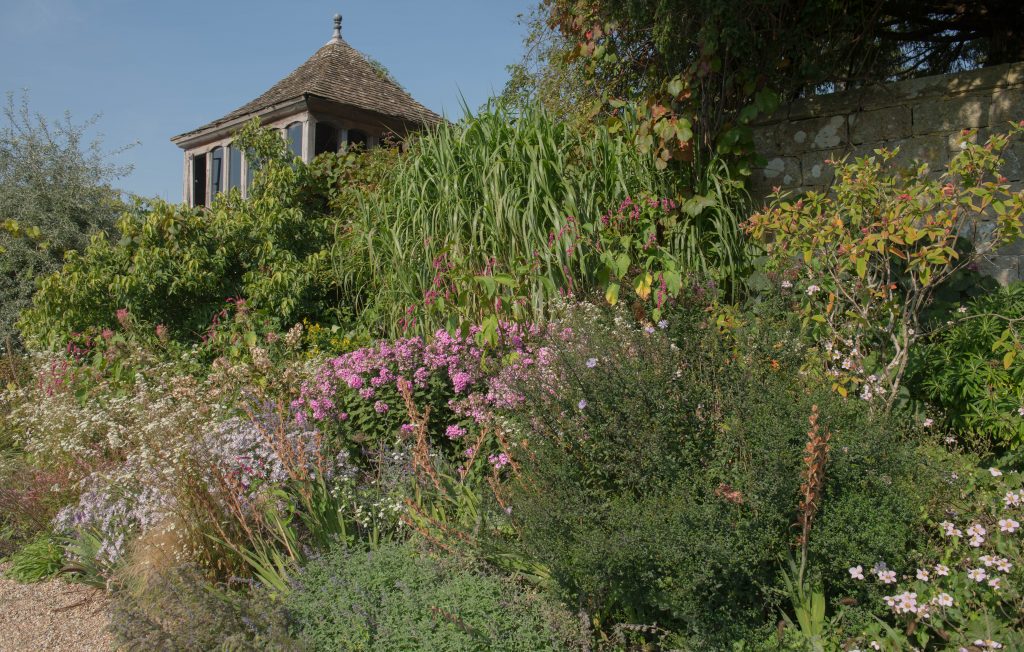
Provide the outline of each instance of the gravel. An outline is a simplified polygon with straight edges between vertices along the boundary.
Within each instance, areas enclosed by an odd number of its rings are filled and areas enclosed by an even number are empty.
[[[59,579],[30,584],[23,584],[0,577],[0,652],[30,652],[38,650],[69,652],[113,650],[113,640],[107,631],[109,620],[106,610],[108,601],[103,591],[86,586],[67,583]],[[6,565],[0,565],[0,575],[6,570]]]

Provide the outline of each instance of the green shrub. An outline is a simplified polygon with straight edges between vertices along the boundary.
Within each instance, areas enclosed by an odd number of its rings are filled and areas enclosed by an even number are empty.
[[[525,554],[547,564],[566,596],[609,622],[657,623],[678,630],[693,645],[718,646],[747,637],[766,620],[776,621],[779,607],[779,570],[795,544],[803,453],[813,404],[819,407],[821,425],[832,434],[824,497],[811,532],[812,570],[838,596],[847,595],[849,558],[905,562],[916,543],[921,496],[932,487],[929,470],[918,463],[913,445],[903,440],[895,423],[872,414],[865,404],[806,383],[793,363],[722,349],[716,333],[703,325],[704,314],[677,314],[663,325],[671,338],[654,326],[632,328],[625,317],[610,319],[591,307],[566,321],[574,337],[550,341],[551,361],[519,380],[523,399],[508,415],[517,439],[528,439],[529,455],[521,456],[522,476],[510,502]],[[760,329],[759,344],[769,350],[792,335]],[[830,546],[841,540],[840,558]]]
[[[882,397],[889,408],[905,396],[903,381],[911,354],[926,335],[924,324],[930,307],[942,300],[960,275],[1000,249],[1017,241],[1024,233],[1024,194],[1014,191],[1003,171],[1007,165],[1004,155],[1024,130],[1024,122],[1010,125],[1008,133],[992,133],[984,144],[971,142],[978,133],[965,129],[958,137],[960,151],[951,158],[940,175],[934,175],[926,161],[907,171],[897,166],[897,152],[878,148],[873,155],[835,163],[835,182],[828,193],[810,192],[795,202],[780,194],[773,196],[769,209],[751,216],[746,224],[749,234],[759,240],[774,267],[788,274],[783,287],[791,290],[794,306],[809,332],[822,349],[815,366],[840,394],[857,393],[865,398]],[[963,246],[968,237],[973,246]]]
[[[116,239],[101,233],[94,236],[83,253],[71,252],[62,270],[46,279],[19,323],[24,337],[31,345],[62,345],[73,333],[89,331],[96,335],[103,327],[116,328],[126,314],[135,320],[165,327],[166,337],[194,343],[217,321],[226,301],[240,297],[248,308],[281,328],[304,318],[337,322],[346,319],[346,308],[352,303],[330,274],[329,252],[339,225],[330,207],[345,180],[353,178],[356,154],[319,156],[311,165],[292,163],[279,137],[251,126],[239,138],[240,145],[263,161],[247,200],[235,192],[218,195],[210,209],[170,205],[162,202],[139,203],[118,222]]]
[[[48,536],[44,535],[36,539],[19,550],[10,557],[10,565],[7,570],[7,576],[17,581],[26,583],[40,581],[54,576],[61,570],[63,559],[63,549]]]
[[[575,649],[573,642],[579,638],[570,615],[538,594],[512,582],[459,564],[452,559],[434,559],[408,545],[388,544],[369,552],[336,550],[311,563],[298,580],[298,587],[285,601],[298,633],[313,649],[393,651],[518,650],[526,651]]]
[[[235,591],[210,583],[198,570],[188,567],[177,567],[162,572],[141,590],[118,585],[113,593],[110,628],[118,643],[118,649],[202,652],[210,650],[256,651],[273,650],[298,650],[302,648],[287,635],[284,618],[279,606],[273,604],[258,590]]]
[[[976,298],[944,315],[930,335],[913,353],[907,381],[913,397],[931,404],[939,410],[944,425],[949,428],[967,445],[972,448],[994,446],[999,450],[1016,449],[1024,442],[1024,417],[1019,411],[1024,404],[1024,359],[1014,353],[1019,348],[1014,321],[1024,318],[1024,284],[1017,283]]]

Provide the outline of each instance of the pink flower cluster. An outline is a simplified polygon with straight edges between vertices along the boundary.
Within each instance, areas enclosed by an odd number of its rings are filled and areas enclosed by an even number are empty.
[[[466,335],[439,330],[428,343],[419,337],[402,338],[392,342],[382,341],[329,360],[318,371],[313,381],[303,384],[299,397],[291,403],[297,421],[302,424],[308,419],[322,421],[332,418],[343,419],[341,395],[346,392],[353,392],[371,405],[376,413],[382,415],[394,408],[379,395],[386,390],[400,390],[403,384],[416,389],[426,388],[431,378],[441,376],[450,394],[448,406],[456,416],[471,418],[478,423],[489,419],[491,407],[513,405],[518,398],[510,387],[516,370],[526,368],[536,363],[538,356],[527,343],[541,333],[539,327],[503,322],[499,326],[499,348],[486,352],[474,341],[478,330],[474,328]],[[510,360],[500,375],[486,373],[484,359],[500,359]],[[452,423],[444,434],[451,439],[457,439],[467,434],[464,427]]]

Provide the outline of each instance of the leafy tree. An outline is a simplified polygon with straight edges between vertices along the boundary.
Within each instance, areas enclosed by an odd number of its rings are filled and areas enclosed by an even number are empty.
[[[20,311],[29,304],[38,279],[60,268],[66,252],[83,250],[92,234],[110,232],[119,214],[124,208],[120,193],[112,184],[129,173],[132,166],[114,164],[111,159],[125,149],[105,151],[100,137],[88,138],[99,117],[95,116],[81,123],[74,123],[67,112],[61,120],[52,122],[30,110],[26,94],[17,103],[13,94],[8,94],[3,113],[5,124],[0,130],[0,239],[0,350],[16,345],[18,340],[14,325]]]
[[[611,108],[636,116],[638,145],[653,150],[665,166],[671,160],[689,161],[698,152],[715,149],[721,154],[741,157],[752,153],[751,135],[747,123],[758,115],[775,110],[775,98],[787,99],[821,90],[849,88],[872,82],[945,72],[1024,59],[1024,14],[1018,3],[1007,0],[958,3],[935,0],[867,0],[861,3],[832,0],[744,0],[736,2],[707,0],[543,0],[550,13],[549,26],[559,29],[570,51],[569,62],[552,68],[551,76],[560,75],[574,60],[583,62],[597,96],[612,101]],[[623,106],[622,101],[639,100],[636,106]]]
[[[586,121],[581,119],[596,99],[593,87],[588,81],[581,62],[569,60],[574,45],[560,32],[549,27],[548,13],[542,3],[527,14],[520,14],[519,21],[528,27],[528,33],[524,40],[524,54],[520,62],[507,66],[509,77],[501,97],[506,106],[519,112],[531,105],[540,105],[548,114],[557,119],[574,120],[581,126],[587,125]]]

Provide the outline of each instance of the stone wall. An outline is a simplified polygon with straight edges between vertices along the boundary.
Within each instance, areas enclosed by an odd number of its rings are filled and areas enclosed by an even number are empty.
[[[949,161],[961,129],[977,127],[983,140],[992,129],[1002,130],[1009,122],[1024,119],[1024,63],[1015,63],[958,74],[927,77],[895,83],[874,85],[852,91],[803,99],[781,108],[774,115],[754,126],[754,137],[758,152],[767,158],[767,165],[753,174],[752,191],[758,203],[776,186],[796,192],[827,189],[832,180],[832,169],[825,161],[848,155],[864,155],[879,147],[901,147],[897,162],[908,164],[915,160],[927,161],[934,170],[940,170]],[[1024,245],[1017,244],[1000,251],[986,266],[1003,283],[1024,278]],[[1006,176],[1020,185],[1024,176],[1024,144],[1017,142],[1007,156]]]

